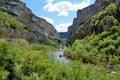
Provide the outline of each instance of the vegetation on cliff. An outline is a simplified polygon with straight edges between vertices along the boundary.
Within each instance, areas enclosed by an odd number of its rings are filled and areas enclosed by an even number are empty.
[[[6,3],[6,0],[0,0],[0,3],[1,5]]]
[[[0,26],[5,27],[11,28],[9,27],[16,29],[24,29],[24,25],[15,19],[7,13],[3,12],[0,12]]]
[[[21,2],[23,1],[17,0],[0,0],[0,29],[1,27],[0,34],[1,32],[0,37],[1,38],[5,38],[11,40],[23,38],[27,40],[28,42],[33,43],[38,43],[42,44],[46,43],[47,39],[49,38],[48,42],[50,40],[49,36],[55,37],[55,41],[53,38],[52,40],[57,42],[58,34],[54,27],[49,23],[45,20],[36,16],[37,15],[34,15],[30,9],[26,7],[25,3]]]
[[[120,47],[120,27],[118,26],[114,26],[112,27],[107,31],[102,32],[102,33],[97,35],[93,34],[91,36],[87,37],[84,39],[80,40],[76,40],[72,46],[68,48],[65,52],[65,56],[66,55],[72,59],[82,60],[84,63],[89,63],[98,64],[96,63],[100,64],[98,63],[102,64],[101,63],[108,65],[106,64],[114,65],[119,63],[120,49],[119,51]]]
[[[68,48],[65,52],[65,56],[73,60],[82,60],[83,63],[88,63],[96,65],[100,65],[102,64],[104,66],[110,65],[113,70],[114,68],[114,67],[120,63],[120,30],[120,25],[119,18],[118,13],[119,15],[118,5],[115,3],[110,3],[106,8],[95,15],[93,16],[83,24],[81,26],[80,24],[79,30],[76,31],[71,37],[71,42],[74,43],[70,46]]]
[[[117,6],[113,3],[110,4],[110,5],[100,12],[94,16],[89,19],[91,20],[89,20],[82,25],[80,26],[79,30],[75,33],[73,37],[75,41],[65,52],[65,55],[69,58],[73,60],[82,60],[83,63],[89,63],[97,65],[101,64],[105,66],[107,65],[111,65],[113,69],[114,67],[114,66],[120,63],[120,30],[120,23],[118,19],[119,18],[115,16],[118,15],[115,13],[119,13],[117,11]]]
[[[87,36],[91,35],[93,33],[99,34],[100,33],[107,30],[111,27],[115,25],[119,25],[119,17],[115,17],[118,16],[119,11],[118,10],[117,5],[114,3],[112,3],[110,4],[101,11],[93,16],[85,22],[83,23],[85,24],[80,25],[78,30],[75,32],[74,33],[74,34],[70,36],[68,40],[72,40],[70,42],[71,45],[75,40],[76,39],[82,39],[86,37]]]

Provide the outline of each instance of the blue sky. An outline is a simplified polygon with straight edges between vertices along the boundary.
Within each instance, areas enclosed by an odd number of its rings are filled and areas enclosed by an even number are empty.
[[[25,3],[26,3],[26,6],[31,9],[32,12],[36,15],[45,19],[50,23],[56,28],[58,32],[66,32],[69,25],[70,27],[71,23],[72,25],[73,19],[74,18],[76,17],[76,13],[78,9],[81,9],[90,5],[94,3],[96,1],[94,0],[20,0]]]

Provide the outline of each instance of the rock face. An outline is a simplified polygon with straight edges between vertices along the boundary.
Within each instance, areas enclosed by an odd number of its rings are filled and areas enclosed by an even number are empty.
[[[75,39],[77,39],[76,35],[77,36],[80,35],[78,39],[81,39],[88,35],[91,35],[89,34],[93,33],[94,29],[92,25],[91,24],[93,23],[91,18],[97,14],[101,11],[103,10],[112,3],[115,3],[117,7],[118,10],[117,12],[118,12],[117,16],[118,15],[119,15],[120,7],[120,3],[119,5],[120,1],[120,0],[96,0],[95,4],[89,6],[81,10],[78,10],[77,12],[77,16],[78,17],[74,18],[73,23],[68,29],[68,36],[69,34],[68,39],[68,44],[69,44],[73,43]],[[103,29],[102,31],[106,30],[110,27],[107,26],[111,26],[110,24],[108,25],[105,26],[107,27],[103,26],[105,27],[101,29]],[[80,28],[84,28],[85,29],[80,29]],[[106,16],[105,14],[104,18]],[[119,20],[120,20],[120,19],[116,19]],[[111,14],[110,16],[112,16]],[[98,30],[97,32],[99,32]]]
[[[15,38],[15,34],[18,38],[17,34],[19,34],[19,38],[24,38],[30,42],[34,42],[33,43],[37,41],[37,42],[41,41],[43,36],[47,37],[48,36],[52,36],[57,37],[58,35],[57,31],[55,29],[52,25],[53,24],[48,23],[45,19],[38,17],[32,13],[32,12],[29,8],[28,9],[24,3],[18,0],[5,0],[5,3],[1,6],[4,7],[7,11],[7,13],[11,15],[16,19],[26,26],[25,28],[27,31],[24,30],[24,31],[12,29],[12,28],[10,29],[6,28],[5,27],[3,31],[9,31],[13,33],[10,34],[14,34],[14,38]],[[8,32],[6,32],[7,35]],[[7,37],[10,38],[12,37]],[[9,33],[8,35],[10,35]]]

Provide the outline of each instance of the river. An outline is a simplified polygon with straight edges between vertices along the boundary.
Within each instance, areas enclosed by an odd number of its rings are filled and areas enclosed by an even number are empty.
[[[64,50],[65,49],[60,49],[52,51],[52,53],[54,56],[54,61],[66,63],[70,62],[69,61],[66,57],[63,56]]]

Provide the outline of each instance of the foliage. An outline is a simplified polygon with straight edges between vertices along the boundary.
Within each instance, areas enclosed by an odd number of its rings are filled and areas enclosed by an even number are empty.
[[[6,3],[6,0],[0,0],[0,3],[1,5]]]
[[[8,72],[4,70],[2,70],[4,69],[0,67],[0,80],[7,80],[7,75],[8,77],[9,72]]]
[[[44,45],[32,45],[27,42],[26,41],[21,39],[16,43],[9,42],[5,40],[0,40],[0,76],[0,80],[95,80],[93,79],[100,80],[104,80],[115,79],[119,78],[120,73],[119,70],[120,67],[119,64],[115,66],[116,71],[118,68],[118,72],[115,74],[114,75],[110,74],[107,73],[105,67],[101,65],[96,66],[89,64],[83,64],[81,60],[76,61],[72,61],[66,64],[62,63],[55,62],[50,59],[47,54],[49,51],[51,47],[52,46]],[[80,42],[78,39],[71,49],[79,52],[80,50],[78,49],[84,49],[82,46],[82,44],[77,44]],[[111,55],[110,59],[113,64],[119,58],[113,58]],[[87,39],[86,37],[86,40],[91,41],[93,36],[90,37],[92,38]],[[90,48],[88,46],[88,51],[91,51]],[[83,57],[88,57],[87,52],[86,55]],[[99,56],[101,60],[102,55],[99,55]],[[79,45],[79,46],[76,50],[76,46]],[[74,52],[75,54],[73,55],[76,55],[76,52]],[[93,53],[95,50],[92,51]],[[82,41],[83,43],[84,41],[84,40]],[[92,41],[91,44],[93,44]],[[96,42],[97,44],[97,41]],[[118,49],[119,51],[119,48]],[[76,57],[77,59],[77,56]]]
[[[119,51],[120,39],[119,35],[120,37],[120,30],[119,26],[115,26],[111,27],[108,31],[101,32],[103,33],[96,35],[95,34],[91,35],[90,36],[85,38],[85,39],[80,40],[76,40],[72,46],[68,48],[65,52],[65,55],[71,58],[71,59],[75,59],[80,60],[81,58],[83,62],[86,63],[91,63],[96,64],[100,62],[104,64],[105,63],[110,64],[114,63],[115,64],[119,63],[119,58],[120,54]],[[109,56],[114,56],[110,58],[112,58],[112,59],[108,59]],[[117,60],[118,61],[112,61],[114,62],[110,61],[113,59]],[[108,62],[110,63],[107,63]]]
[[[24,29],[24,25],[20,23],[20,22],[13,18],[8,14],[4,12],[0,12],[0,21],[1,23],[0,24],[1,26],[10,27],[17,29]]]
[[[7,12],[8,10],[4,7],[0,6],[0,11],[3,12]]]
[[[93,34],[81,40],[76,40],[72,46],[65,50],[65,55],[73,60],[74,61],[71,61],[67,64],[55,62],[49,57],[47,53],[55,47],[55,48],[59,46],[51,40],[47,39],[46,38],[45,45],[31,44],[30,44],[26,41],[21,39],[19,40],[15,43],[9,42],[5,40],[1,39],[0,42],[0,80],[116,80],[120,79],[120,65],[118,64],[120,59],[119,57],[120,55],[120,33],[119,22],[110,14],[115,14],[116,5],[112,4],[108,7],[108,8],[98,15],[95,16],[93,22],[94,22],[93,26],[98,26],[104,22],[107,21],[112,21],[114,26],[112,27],[108,30],[97,35]],[[30,32],[37,34],[39,34],[27,28],[16,20],[6,13],[2,12],[0,12],[0,25],[3,27],[11,27],[17,29],[24,29]],[[112,65],[115,69],[117,73],[115,74],[109,74],[104,66],[105,65]],[[1,3],[5,2],[3,1],[5,0],[1,0]],[[6,9],[0,8],[4,11]],[[50,39],[54,39],[56,38],[52,38]],[[112,8],[111,9],[111,10],[108,9]],[[15,0],[18,1],[20,0]],[[106,15],[107,12],[107,17]]]
[[[117,8],[115,4],[116,3],[112,3],[103,10],[99,12],[99,13],[92,17],[93,18],[95,18],[99,20],[103,19],[105,16],[109,15],[110,16],[115,15]]]
[[[0,10],[4,11],[6,12],[2,12],[0,11],[0,26],[3,27],[11,28],[15,29],[24,30],[39,36],[43,38],[42,39],[46,37],[44,35],[39,33],[40,32],[35,31],[30,28],[29,27],[29,26],[24,25],[17,20],[13,17],[8,14],[6,8],[2,7],[0,7]]]
[[[110,27],[114,25],[119,25],[119,23],[117,19],[115,17],[117,9],[116,5],[113,3],[110,4],[110,5],[105,8],[105,9],[101,11],[90,19],[90,23],[93,27],[93,29],[96,33],[100,33],[103,32],[104,29],[105,31],[104,27],[106,24],[109,28]]]
[[[111,4],[94,16],[88,21],[82,25],[81,25],[79,30],[73,35],[75,40],[72,46],[68,48],[65,52],[65,55],[69,58],[73,59],[82,60],[84,64],[85,63],[100,64],[113,64],[114,62],[114,65],[119,63],[119,54],[120,56],[119,49],[118,51],[119,45],[120,27],[119,28],[120,24],[119,21],[115,18],[117,9],[117,7],[115,3],[111,3]],[[114,56],[111,58],[109,58],[110,55]],[[88,31],[85,29],[89,28],[89,30]],[[82,40],[77,40],[77,39],[81,39]],[[89,35],[86,37],[84,36]],[[112,60],[113,59],[115,60]]]
[[[48,38],[46,38],[45,41],[45,45],[55,46],[54,47],[54,48],[58,48],[59,46],[58,47],[59,43],[57,41],[56,43],[54,39],[52,40]]]
[[[70,38],[71,41],[68,40],[69,43],[70,41],[70,45],[72,43],[77,39],[81,39],[85,38],[85,37],[90,35],[94,33],[97,34],[99,34],[103,32],[103,31],[107,31],[110,27],[115,26],[119,26],[120,23],[119,22],[118,18],[116,18],[117,7],[115,3],[113,3],[109,4],[106,8],[105,6],[105,9],[102,10],[95,15],[90,18],[89,20],[84,23],[85,24],[80,25],[79,29],[73,34]]]

